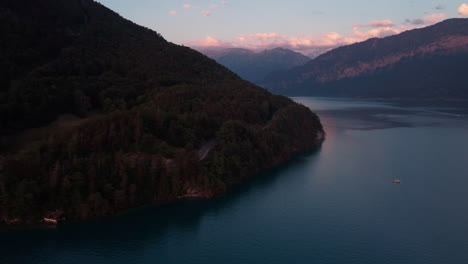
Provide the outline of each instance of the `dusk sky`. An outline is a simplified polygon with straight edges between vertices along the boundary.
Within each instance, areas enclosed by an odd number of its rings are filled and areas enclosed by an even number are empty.
[[[215,46],[240,47],[259,49],[271,48],[280,46],[293,49],[308,54],[318,51],[375,37],[382,37],[398,33],[412,28],[425,26],[436,23],[447,18],[464,17],[468,16],[468,4],[458,0],[390,0],[386,1],[358,0],[351,1],[337,0],[291,0],[287,1],[247,0],[141,0],[137,1],[123,0],[99,0],[105,5],[130,20],[159,32],[168,40],[175,43],[195,47]]]

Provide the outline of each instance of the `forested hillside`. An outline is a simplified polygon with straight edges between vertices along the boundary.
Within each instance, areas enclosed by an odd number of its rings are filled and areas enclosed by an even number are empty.
[[[307,108],[297,104],[285,97],[274,95],[241,79],[224,67],[194,50],[170,43],[157,33],[126,20],[100,4],[90,0],[7,0],[0,3],[0,72],[0,204],[0,221],[8,223],[36,223],[50,210],[63,210],[69,219],[74,220],[113,214],[122,209],[187,197],[212,197],[262,170],[290,159],[294,153],[310,149],[320,144],[324,132],[318,117]]]

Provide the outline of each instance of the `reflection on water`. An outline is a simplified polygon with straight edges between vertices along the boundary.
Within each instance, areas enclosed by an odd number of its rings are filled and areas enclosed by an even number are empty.
[[[306,98],[293,98],[318,112],[326,129],[327,139],[320,149],[298,157],[293,161],[259,176],[222,197],[208,201],[186,201],[134,210],[116,217],[65,225],[55,229],[39,229],[0,231],[0,263],[468,263],[468,195],[466,191],[468,184],[468,143],[466,135],[468,131],[467,108],[440,104],[429,106],[408,103],[338,100]],[[390,183],[396,178],[403,180],[401,186]]]
[[[391,101],[387,100],[382,102],[370,101],[352,101],[340,98],[335,99],[325,98],[310,98],[298,97],[294,98],[297,102],[309,107],[315,111],[321,118],[325,124],[324,126],[330,129],[330,127],[345,129],[367,130],[392,128],[396,127],[437,126],[466,126],[466,121],[468,118],[468,102],[439,102],[435,101],[423,102],[399,101]]]

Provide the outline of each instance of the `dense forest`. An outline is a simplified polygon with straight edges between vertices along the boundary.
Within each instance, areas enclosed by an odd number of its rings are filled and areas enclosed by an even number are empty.
[[[295,103],[286,97],[274,95],[242,79],[213,60],[191,49],[169,43],[158,33],[130,22],[100,4],[90,0],[7,0],[0,3],[0,123],[0,223],[36,223],[49,211],[62,210],[70,220],[109,215],[123,209],[188,197],[211,197],[263,170],[290,159],[295,153],[317,147],[323,138],[323,130],[319,118],[306,107]]]

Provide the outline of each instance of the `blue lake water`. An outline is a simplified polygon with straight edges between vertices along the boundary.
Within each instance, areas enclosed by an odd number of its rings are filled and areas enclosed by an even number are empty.
[[[135,210],[120,216],[66,225],[53,229],[0,230],[0,263],[181,263],[370,263],[415,264],[468,263],[468,106],[463,103],[440,103],[384,102],[310,98],[293,98],[298,102],[310,107],[319,114],[327,132],[327,139],[319,150],[299,157],[290,163],[265,173],[223,196],[209,201],[187,201]],[[392,184],[393,179],[401,179],[401,185]]]

